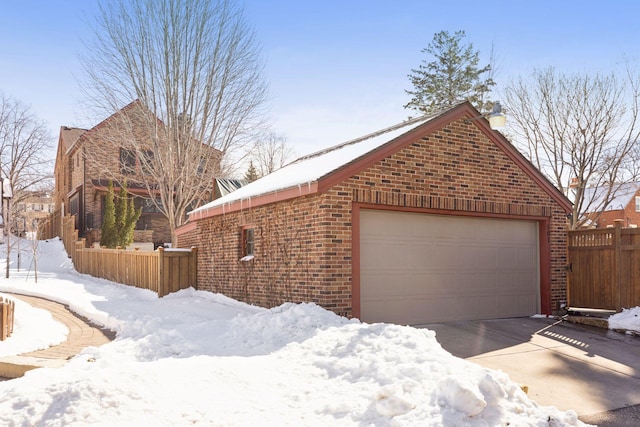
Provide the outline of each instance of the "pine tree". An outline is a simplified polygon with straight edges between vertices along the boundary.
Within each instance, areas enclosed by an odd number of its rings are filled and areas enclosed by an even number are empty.
[[[101,230],[101,234],[100,245],[110,248],[116,247],[116,236],[114,194],[112,182],[110,180],[108,187],[108,191],[105,197],[105,202],[102,227]]]
[[[250,161],[250,164],[244,178],[249,182],[253,182],[259,178],[257,171],[253,163],[253,161]]]
[[[134,201],[128,194],[126,182],[118,192],[117,200],[115,195],[112,182],[109,182],[108,191],[105,197],[105,209],[103,219],[101,238],[100,245],[108,248],[125,247],[129,245],[133,242],[133,231],[137,222],[141,215],[141,208],[136,209]]]
[[[138,220],[140,218],[142,211],[142,207],[136,209],[133,197],[129,199],[128,207],[126,213],[126,217],[123,230],[122,231],[122,238],[121,245],[124,247],[129,246],[133,242],[134,234],[134,230]]]
[[[126,215],[128,204],[126,189],[126,184],[127,183],[123,184],[118,193],[115,203],[115,239],[116,247],[126,247],[122,245],[123,235],[123,231],[125,227]]]
[[[452,36],[446,30],[435,34],[433,39],[429,46],[420,52],[429,54],[436,59],[428,63],[424,59],[418,69],[412,69],[409,78],[415,90],[405,92],[413,97],[404,107],[413,109],[423,114],[427,114],[443,110],[465,101],[469,101],[480,111],[488,111],[493,104],[484,99],[495,84],[490,75],[491,66],[479,67],[479,52],[473,49],[472,43],[463,44],[463,40],[466,36],[465,31],[458,31]]]
[[[123,247],[123,248],[129,245],[133,242],[133,231],[138,220],[141,215],[141,208],[137,209],[135,207],[134,200],[128,196],[127,183],[125,182],[120,189],[118,198],[115,207],[115,224],[116,246]]]

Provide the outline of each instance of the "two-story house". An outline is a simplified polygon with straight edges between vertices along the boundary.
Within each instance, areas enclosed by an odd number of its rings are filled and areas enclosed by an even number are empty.
[[[56,209],[63,209],[62,213],[75,215],[77,228],[81,237],[86,237],[88,244],[99,241],[104,209],[104,202],[108,189],[109,181],[113,182],[115,192],[119,189],[119,182],[127,182],[128,192],[134,195],[136,205],[142,208],[142,213],[134,232],[134,242],[153,242],[156,246],[172,241],[167,218],[158,209],[152,199],[157,194],[150,194],[142,178],[145,173],[142,160],[137,156],[151,152],[151,132],[141,117],[148,112],[139,101],[134,101],[90,129],[82,129],[63,126],[60,131],[55,168],[55,201]],[[126,144],[126,138],[135,138],[137,150],[132,149],[132,144]],[[219,153],[216,149],[214,154],[219,162]],[[148,151],[144,150],[140,151],[140,147],[149,147]],[[210,187],[213,183],[202,183]]]

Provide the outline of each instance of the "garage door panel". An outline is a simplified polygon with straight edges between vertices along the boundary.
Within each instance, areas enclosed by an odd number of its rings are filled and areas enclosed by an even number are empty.
[[[406,304],[405,300],[401,300],[388,298],[386,299],[381,299],[369,300],[367,303],[367,309],[371,317],[375,319],[375,322],[379,322],[404,324],[406,315],[402,313],[406,310]]]
[[[539,304],[538,232],[536,222],[432,215],[384,211],[362,210],[360,219],[361,317],[363,321],[382,321],[407,324],[414,324],[463,319],[483,319],[531,315],[537,312]]]
[[[363,276],[362,277],[367,280],[368,286],[362,289],[361,293],[362,299],[366,298],[374,300],[382,298],[397,297],[399,296],[406,297],[410,294],[410,278],[399,274],[391,274],[380,272],[379,274],[375,274]]]
[[[500,269],[507,269],[512,267],[518,265],[519,256],[517,247],[509,246],[497,248],[497,260],[496,267]]]
[[[518,257],[517,266],[520,268],[531,269],[535,269],[537,266],[537,250],[534,250],[534,248],[518,248],[518,253],[517,251]]]

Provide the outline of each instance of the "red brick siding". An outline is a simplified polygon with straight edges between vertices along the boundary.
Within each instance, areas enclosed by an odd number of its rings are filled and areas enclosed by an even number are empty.
[[[624,209],[608,211],[603,212],[597,220],[597,228],[615,227],[615,220],[623,220],[623,227],[640,226],[640,212],[636,212],[635,205],[635,196]]]
[[[183,247],[195,246],[199,248],[199,288],[223,293],[234,298],[269,307],[285,301],[313,301],[340,314],[351,315],[352,202],[420,209],[425,211],[475,212],[486,215],[549,218],[551,308],[556,309],[559,300],[566,298],[566,221],[563,210],[476,127],[460,120],[412,144],[331,188],[323,195],[310,196],[200,220],[197,229],[179,237],[179,245]],[[256,258],[250,262],[239,262],[240,226],[253,223],[256,230]]]
[[[324,196],[310,196],[216,217],[199,223],[197,229],[179,236],[179,247],[198,246],[198,288],[222,293],[231,297],[263,306],[271,307],[287,301],[313,301],[347,315],[350,308],[350,291],[345,297],[344,290],[331,284],[337,281],[334,260],[335,247],[345,244],[350,245],[350,240],[337,242],[335,232],[325,231],[334,220],[331,209],[324,206]],[[255,234],[255,258],[250,261],[241,261],[241,226],[253,226]]]
[[[81,136],[69,153],[63,153],[64,147],[59,147],[58,152],[59,165],[65,165],[56,170],[56,188],[57,206],[64,201],[68,214],[69,204],[68,193],[82,187],[84,192],[83,199],[80,203],[84,206],[84,215],[93,217],[93,229],[100,229],[102,224],[102,196],[104,192],[97,191],[94,186],[92,180],[108,180],[116,176],[122,181],[127,180],[132,182],[141,177],[137,175],[120,175],[120,147],[128,147],[127,141],[134,139],[143,143],[152,141],[149,131],[137,114],[139,114],[135,107],[128,109],[124,115],[116,114]],[[160,214],[143,214],[147,229],[153,230],[153,242],[159,244],[172,241],[167,218]],[[85,227],[91,225],[85,222]],[[86,230],[80,230],[82,234]],[[59,144],[63,144],[62,139]]]

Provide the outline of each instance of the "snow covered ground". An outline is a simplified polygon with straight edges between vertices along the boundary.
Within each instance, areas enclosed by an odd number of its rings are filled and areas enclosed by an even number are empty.
[[[583,426],[573,411],[562,412],[552,407],[540,407],[502,372],[490,370],[455,357],[442,349],[432,331],[386,324],[368,324],[340,317],[313,304],[285,304],[270,310],[250,306],[220,295],[190,289],[161,298],[150,292],[75,273],[59,241],[41,242],[38,249],[38,280],[35,284],[29,252],[22,254],[22,271],[11,270],[11,279],[0,278],[0,291],[42,296],[68,305],[74,311],[117,332],[116,340],[99,348],[88,348],[61,368],[34,369],[21,378],[0,383],[0,425],[15,426],[116,426],[431,426]],[[14,334],[0,345],[0,355],[16,354],[64,341],[67,330],[45,313],[24,304],[17,304]]]
[[[623,309],[623,311],[615,314],[609,317],[608,321],[610,329],[621,329],[626,330],[632,333],[640,333],[640,307],[636,307],[629,309]]]

